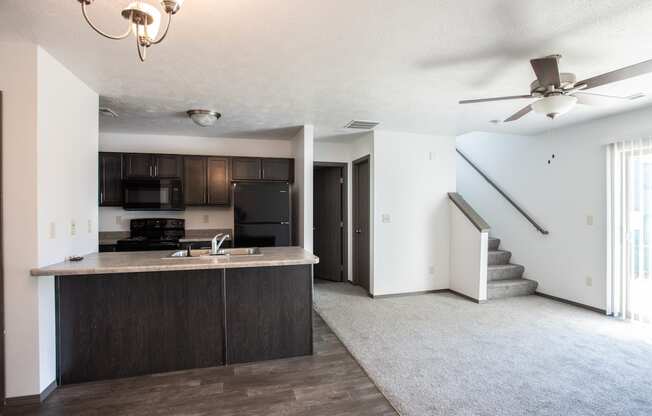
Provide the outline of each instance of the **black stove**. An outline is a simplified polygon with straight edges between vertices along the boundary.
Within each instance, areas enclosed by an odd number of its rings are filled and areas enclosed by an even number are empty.
[[[165,250],[174,250],[179,248],[179,240],[185,236],[185,219],[156,218],[146,218],[144,219],[133,219],[130,223],[130,237],[117,241],[116,251],[142,251]]]

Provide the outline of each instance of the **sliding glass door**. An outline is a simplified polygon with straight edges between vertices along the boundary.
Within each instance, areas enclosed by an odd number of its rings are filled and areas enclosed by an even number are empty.
[[[652,319],[652,142],[647,139],[616,143],[609,146],[607,154],[608,240],[607,279],[607,312],[617,317],[650,323]]]

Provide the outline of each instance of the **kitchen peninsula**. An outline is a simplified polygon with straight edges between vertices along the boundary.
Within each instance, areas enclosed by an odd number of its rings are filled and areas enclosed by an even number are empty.
[[[169,257],[173,253],[164,251],[108,253],[94,253],[77,262],[70,261],[31,270],[32,276],[56,276],[57,362],[58,384],[65,384],[272,359],[312,354],[312,267],[319,259],[298,246],[261,248],[259,254],[234,256]]]

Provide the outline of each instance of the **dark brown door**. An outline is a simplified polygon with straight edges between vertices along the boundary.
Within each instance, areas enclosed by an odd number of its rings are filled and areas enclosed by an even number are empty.
[[[293,164],[291,159],[262,159],[262,179],[264,180],[292,182],[293,174]]]
[[[354,162],[353,169],[353,238],[353,257],[352,261],[353,265],[353,282],[363,287],[369,292],[370,286],[370,179],[370,171],[369,156]]]
[[[205,205],[207,201],[207,158],[200,156],[184,156],[184,200],[186,205],[190,206]]]
[[[155,155],[154,158],[154,177],[163,178],[177,178],[181,177],[182,167],[182,158],[177,155]]]
[[[230,200],[229,165],[229,158],[209,157],[207,160],[208,196],[208,205],[228,205]]]
[[[124,154],[125,172],[125,178],[148,178],[154,176],[154,166],[151,154]]]
[[[122,153],[113,153],[101,152],[99,155],[99,206],[122,206],[123,198],[122,175]]]
[[[261,159],[253,158],[234,158],[232,161],[232,176],[233,180],[261,180]]]
[[[314,266],[314,274],[316,278],[334,281],[343,281],[345,268],[345,227],[344,214],[346,210],[345,205],[344,174],[346,167],[338,166],[316,166],[314,170],[313,202],[314,210],[314,251],[321,261]]]

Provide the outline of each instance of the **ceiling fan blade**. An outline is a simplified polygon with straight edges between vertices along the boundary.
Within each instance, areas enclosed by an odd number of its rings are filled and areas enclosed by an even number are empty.
[[[546,87],[553,84],[555,88],[559,88],[561,83],[558,63],[559,55],[554,55],[549,57],[534,59],[530,60],[531,64],[539,82],[542,87]]]
[[[607,84],[623,80],[652,72],[652,59],[646,61],[609,72],[584,80],[577,83],[578,84],[587,84],[586,90]]]
[[[500,97],[481,99],[463,100],[459,101],[459,104],[463,104],[478,103],[484,102],[499,101],[517,99],[523,99],[534,98],[530,95],[518,95],[516,96],[510,96]]]
[[[619,103],[619,102],[636,100],[645,96],[644,94],[640,93],[629,96],[621,97],[623,96],[615,96],[579,91],[573,94],[578,100],[579,104],[595,106],[606,105],[611,105]]]
[[[528,105],[514,114],[508,118],[503,121],[505,122],[509,122],[517,120],[521,118],[527,114],[532,111],[532,109],[531,105]]]

